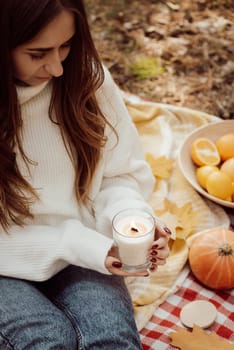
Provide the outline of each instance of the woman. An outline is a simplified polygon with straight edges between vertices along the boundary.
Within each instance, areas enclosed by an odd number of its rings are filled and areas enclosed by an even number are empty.
[[[111,223],[113,216],[122,209],[133,208],[151,211],[146,201],[152,190],[153,182],[151,173],[143,158],[136,131],[128,116],[121,97],[108,72],[103,69],[91,38],[82,0],[0,0],[0,28],[2,35],[0,62],[0,186],[1,190],[0,247],[0,349],[70,349],[141,349],[140,340],[135,326],[131,302],[122,277],[132,275],[124,271],[113,247]],[[156,238],[150,253],[152,271],[168,257],[168,229],[157,220]],[[146,270],[136,275],[148,275]]]

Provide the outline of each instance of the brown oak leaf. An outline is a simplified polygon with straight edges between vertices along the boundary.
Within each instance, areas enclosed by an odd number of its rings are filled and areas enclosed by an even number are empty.
[[[195,325],[193,328],[192,332],[188,331],[185,329],[178,327],[177,332],[173,332],[169,335],[172,340],[170,344],[182,350],[234,350],[234,344],[232,344],[225,339],[221,338],[214,332],[209,334],[200,327]]]
[[[173,159],[169,159],[164,156],[158,157],[160,158],[156,158],[150,153],[146,153],[145,157],[147,162],[148,162],[155,177],[158,178],[165,179],[169,178],[170,174],[171,173],[174,160]]]

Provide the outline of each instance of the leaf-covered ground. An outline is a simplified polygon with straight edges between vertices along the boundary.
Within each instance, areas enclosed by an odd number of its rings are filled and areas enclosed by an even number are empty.
[[[172,104],[201,110],[225,119],[234,117],[234,0],[198,0],[194,1],[186,0],[85,0],[89,18],[92,34],[101,58],[111,72],[118,85],[124,90],[153,101]]]

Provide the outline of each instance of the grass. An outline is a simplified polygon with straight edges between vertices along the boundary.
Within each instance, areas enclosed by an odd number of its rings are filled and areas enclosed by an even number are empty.
[[[146,79],[155,78],[163,74],[166,70],[158,61],[155,57],[149,56],[145,56],[137,59],[129,65],[129,67],[131,74],[135,76],[137,78],[142,80]]]

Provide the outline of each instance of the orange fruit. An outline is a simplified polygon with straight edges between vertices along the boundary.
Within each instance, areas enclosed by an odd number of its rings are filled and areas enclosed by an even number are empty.
[[[208,177],[211,173],[215,171],[219,171],[219,170],[217,166],[203,165],[205,166],[198,167],[196,170],[196,177],[199,184],[202,188],[206,189],[206,182]]]
[[[192,143],[191,148],[191,157],[194,163],[199,166],[208,165],[214,166],[219,164],[220,162],[220,156],[216,146],[214,142],[207,138],[198,138]]]
[[[227,174],[233,183],[234,183],[234,157],[230,158],[223,162],[223,163],[220,168],[220,170],[226,174],[226,176]]]
[[[226,160],[230,158],[234,157],[234,132],[230,133],[225,134],[217,139],[216,142],[216,146],[222,160]]]
[[[206,183],[206,188],[208,193],[216,197],[224,200],[228,200],[230,201],[232,197],[232,191],[233,191],[231,179],[224,173],[221,171],[213,171],[208,177]]]

